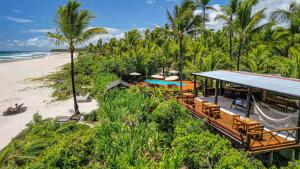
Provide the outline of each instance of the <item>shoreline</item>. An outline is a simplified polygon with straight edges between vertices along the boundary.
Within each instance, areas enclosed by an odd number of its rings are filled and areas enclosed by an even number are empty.
[[[44,77],[61,69],[62,66],[70,62],[70,57],[68,53],[61,53],[59,54],[49,55],[49,57],[44,57],[11,62],[2,62],[0,68],[0,77],[1,81],[0,86],[1,91],[0,98],[0,150],[10,143],[11,139],[19,134],[33,118],[33,114],[38,113],[44,118],[54,118],[59,115],[72,115],[68,110],[73,108],[73,100],[69,99],[65,101],[53,101],[52,92],[53,94],[53,89],[49,87],[42,81],[35,81],[29,80]],[[23,113],[7,116],[3,116],[3,111],[16,103],[20,104],[23,103],[28,109]],[[80,112],[89,112],[97,108],[97,101],[83,104],[79,104]]]
[[[37,57],[31,57],[25,58],[27,57],[15,59],[0,59],[0,64],[5,63],[16,62],[29,60],[40,59],[52,56],[53,55],[54,55],[69,54],[66,52],[49,52],[48,54],[39,56]]]

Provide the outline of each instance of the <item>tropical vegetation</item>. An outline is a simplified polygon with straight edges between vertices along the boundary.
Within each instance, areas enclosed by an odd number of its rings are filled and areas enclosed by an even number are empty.
[[[266,22],[266,9],[254,10],[255,5],[260,4],[259,0],[231,0],[228,5],[222,7],[222,12],[215,18],[226,25],[217,30],[211,30],[208,26],[209,19],[208,12],[216,9],[209,5],[209,0],[185,0],[179,5],[175,6],[174,11],[166,10],[168,23],[161,27],[141,31],[134,29],[126,32],[123,38],[112,38],[106,42],[99,40],[97,44],[89,44],[80,52],[74,67],[75,82],[77,86],[77,94],[91,93],[100,103],[100,108],[83,118],[93,126],[83,124],[71,123],[60,124],[51,119],[43,119],[37,113],[26,130],[19,134],[5,149],[0,152],[0,168],[256,168],[265,168],[261,161],[255,156],[248,155],[241,150],[233,148],[230,142],[220,135],[212,133],[202,121],[191,116],[186,110],[173,100],[165,100],[160,89],[153,90],[147,87],[134,86],[129,89],[107,91],[106,86],[111,82],[118,79],[131,80],[130,72],[138,72],[142,74],[140,81],[162,71],[166,75],[170,69],[180,70],[181,80],[190,78],[190,73],[197,71],[211,71],[221,69],[276,74],[286,77],[300,78],[300,31],[300,5],[295,2],[291,3],[289,9],[278,9],[273,12],[270,20]],[[71,65],[66,65],[62,70],[48,77],[55,90],[53,94],[57,99],[68,99],[73,93],[70,77]],[[299,162],[297,161],[275,166],[283,168],[299,168]],[[199,9],[201,14],[196,15]]]

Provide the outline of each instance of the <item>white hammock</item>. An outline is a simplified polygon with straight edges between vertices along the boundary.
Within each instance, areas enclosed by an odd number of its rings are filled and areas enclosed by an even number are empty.
[[[256,101],[254,97],[252,96],[254,103],[254,113],[257,114],[258,114],[260,120],[268,127],[273,128],[284,127],[288,127],[292,125],[293,121],[297,116],[297,114],[295,113],[288,115],[286,114],[282,115],[284,114],[280,112],[271,108],[271,107],[265,104],[264,103],[264,107],[265,107],[273,113],[277,115],[283,116],[285,118],[275,118],[271,117],[262,111],[262,109]]]

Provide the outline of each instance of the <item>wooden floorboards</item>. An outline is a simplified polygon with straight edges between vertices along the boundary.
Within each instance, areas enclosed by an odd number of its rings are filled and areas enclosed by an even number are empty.
[[[233,128],[233,115],[227,113],[221,110],[220,115],[221,117],[217,119],[214,119],[201,112],[195,110],[194,104],[189,104],[185,103],[181,98],[177,98],[177,101],[188,109],[196,116],[202,119],[207,123],[231,138],[239,142],[245,146],[247,151],[251,153],[260,153],[264,152],[282,150],[284,149],[300,147],[295,140],[288,139],[282,135],[278,135],[277,131],[272,132],[268,131],[263,131],[261,139],[254,138],[254,135],[250,135],[250,133],[246,134],[241,134],[240,132]],[[176,99],[176,98],[168,94],[164,95],[169,99]],[[292,133],[293,129],[295,133],[294,127],[288,131]],[[283,128],[282,131],[286,131]],[[277,130],[280,131],[282,130]]]

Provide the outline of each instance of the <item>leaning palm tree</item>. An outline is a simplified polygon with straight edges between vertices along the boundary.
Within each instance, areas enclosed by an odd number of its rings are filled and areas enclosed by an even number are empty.
[[[241,70],[240,69],[240,59],[242,50],[245,48],[245,44],[252,34],[260,30],[268,24],[265,24],[258,26],[259,22],[265,17],[264,13],[265,9],[263,9],[255,13],[252,13],[252,10],[255,5],[260,1],[258,0],[244,0],[246,1],[242,1],[239,3],[239,7],[237,13],[237,30],[239,38],[238,58],[237,59],[237,71]]]
[[[185,0],[181,5],[181,6],[176,5],[175,8],[173,15],[167,10],[167,15],[171,29],[170,33],[171,33],[174,38],[175,39],[179,41],[180,53],[180,90],[182,93],[182,83],[183,77],[182,73],[183,69],[183,46],[182,42],[186,34],[193,33],[195,30],[197,25],[202,22],[202,17],[198,15],[193,15],[193,11],[195,10],[193,2],[188,0]]]
[[[57,45],[62,44],[67,45],[71,56],[71,76],[72,90],[74,102],[74,106],[75,114],[80,114],[78,107],[76,96],[75,82],[74,75],[74,57],[75,47],[80,44],[82,44],[86,41],[92,37],[97,34],[102,34],[107,32],[104,28],[92,28],[88,29],[89,23],[95,17],[87,10],[78,10],[81,5],[79,2],[75,1],[69,0],[65,6],[60,6],[57,11],[57,15],[54,21],[57,26],[57,33],[48,33],[48,37],[55,40]]]
[[[230,59],[234,58],[233,57],[233,45],[234,27],[235,27],[234,22],[234,18],[236,15],[238,7],[238,4],[239,0],[231,0],[228,5],[223,7],[222,9],[223,13],[216,16],[215,20],[221,20],[225,21],[226,24],[228,28],[229,32],[229,39],[230,43],[229,45]]]

